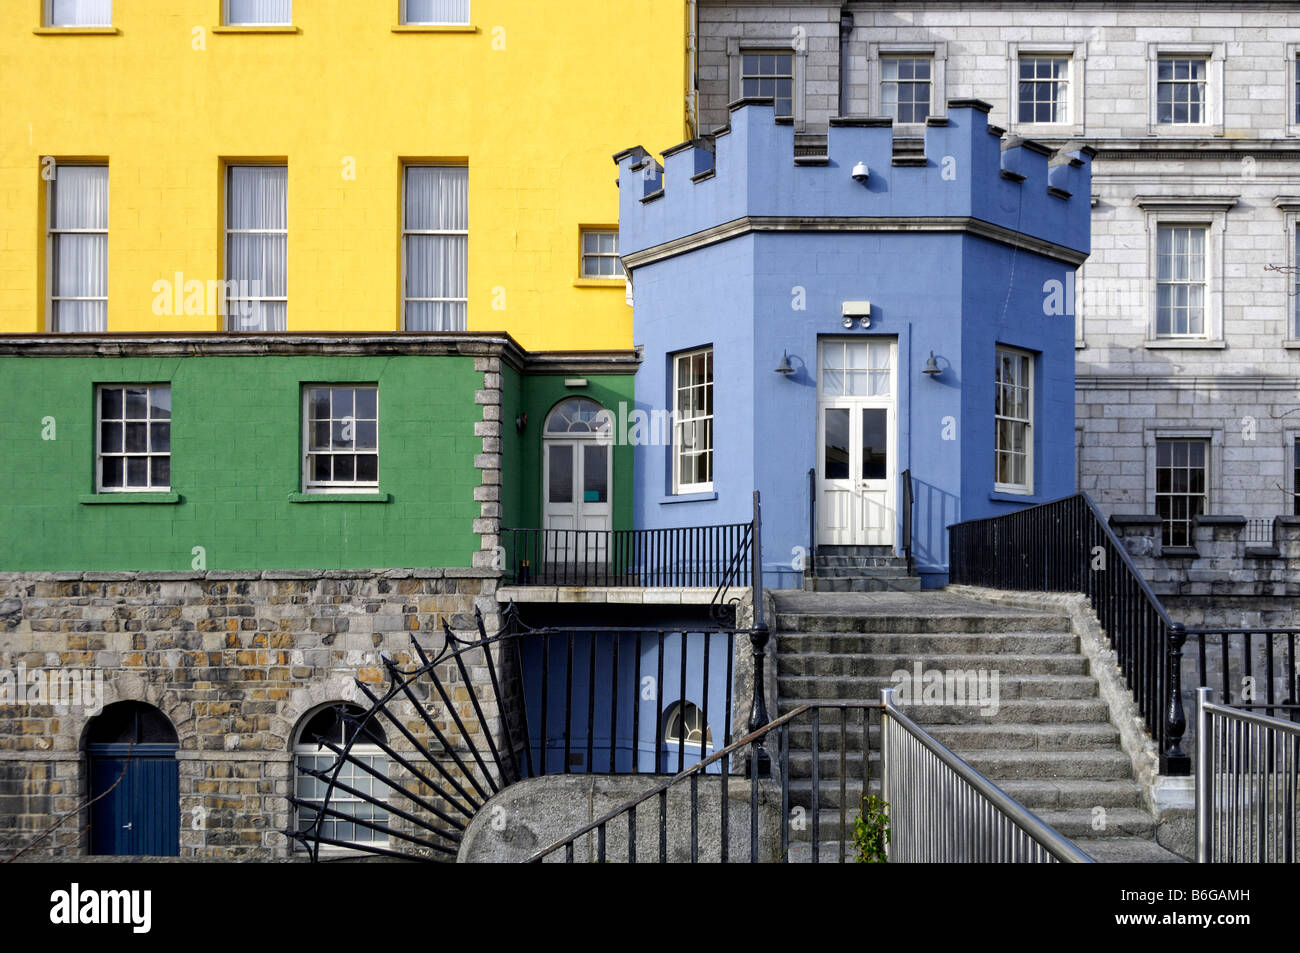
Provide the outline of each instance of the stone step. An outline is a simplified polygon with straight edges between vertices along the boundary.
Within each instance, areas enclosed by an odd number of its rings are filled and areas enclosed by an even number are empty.
[[[1187,863],[1185,859],[1163,848],[1153,840],[1139,837],[1115,837],[1098,839],[1075,839],[1076,846],[1100,863]]]
[[[1127,807],[1104,808],[1104,812],[1097,811],[1092,807],[1080,807],[1072,809],[1049,809],[1034,812],[1041,820],[1067,838],[1111,838],[1136,837],[1153,839],[1155,835],[1155,822],[1151,814],[1143,808]],[[1099,830],[1097,824],[1104,825]]]
[[[1038,751],[1073,751],[1108,749],[1118,746],[1120,738],[1118,730],[1108,722],[1061,724],[1012,724],[1000,722],[985,724],[951,725],[927,725],[926,729],[940,742],[964,758],[971,751],[991,749]]]
[[[1057,724],[1087,722],[1103,722],[1109,719],[1109,708],[1099,699],[1062,699],[1045,698],[1028,700],[1001,700],[998,715],[1000,722],[1036,724]],[[927,728],[936,725],[973,724],[987,725],[991,720],[977,709],[966,706],[912,706],[905,712],[911,719]],[[825,699],[794,697],[783,694],[778,699],[778,714],[785,714],[804,704],[815,704]],[[874,696],[844,700],[864,704],[879,702],[878,691]]]
[[[1131,763],[1127,755],[1115,750],[1032,751],[999,749],[972,749],[958,754],[977,771],[991,780],[1058,779],[1095,778],[1109,780],[1131,780]]]
[[[812,803],[811,794],[812,787],[810,778],[792,778],[789,782],[790,805],[810,808]],[[838,779],[830,782],[822,778],[818,786],[819,796],[819,810],[828,809],[838,810],[840,803],[840,784]],[[849,778],[845,783],[846,810],[851,810],[855,816],[860,806],[862,791],[861,779]],[[867,793],[880,795],[879,776],[873,775]]]
[[[846,676],[826,677],[777,674],[778,692],[780,697],[850,700],[879,697],[881,689],[895,686],[897,682],[886,676]],[[1029,699],[1087,699],[1097,697],[1097,679],[1083,675],[1004,675],[998,674],[996,699],[999,705],[1006,700]],[[968,698],[966,705],[979,708],[979,698]],[[905,713],[910,713],[911,708],[930,706],[910,704],[904,707]],[[979,684],[992,695],[991,682]],[[963,692],[969,685],[964,682],[956,687]]]
[[[1073,809],[1090,809],[1096,806],[1103,806],[1108,810],[1126,808],[1138,808],[1144,806],[1141,792],[1134,780],[1121,778],[1059,778],[1053,779],[1030,778],[1026,779],[1003,779],[995,782],[999,788],[1034,812]]]
[[[854,576],[820,577],[804,580],[804,590],[809,592],[828,593],[906,592],[915,592],[921,589],[921,578],[904,575],[897,577],[852,575]]]
[[[921,661],[922,673],[930,671],[948,672],[978,670],[999,672],[1001,676],[1014,675],[1088,675],[1088,660],[1077,654],[1023,654],[1019,653],[987,654],[918,655],[914,654],[862,654],[807,652],[777,652],[777,672],[782,675],[855,676],[878,675],[892,677],[901,670],[911,679],[916,661]]]
[[[959,613],[921,616],[884,614],[872,615],[859,615],[830,612],[804,613],[777,611],[773,628],[779,632],[806,635],[817,633],[908,634],[973,634],[1070,632],[1070,618],[1064,615],[1032,614],[1006,616]]]
[[[890,555],[823,555],[819,553],[814,561],[819,573],[825,569],[851,567],[893,567],[900,566],[905,569],[907,565],[907,558]]]
[[[780,631],[776,635],[777,655],[813,653],[828,654],[905,656],[909,659],[954,655],[1078,654],[1077,637],[1061,632],[989,632],[972,634],[964,633],[880,633],[826,632],[808,633]]]
[[[818,568],[815,578],[820,579],[827,579],[844,577],[849,578],[859,577],[866,578],[897,579],[913,578],[904,562],[904,564],[828,566]]]
[[[840,775],[840,755],[837,748],[834,752],[823,750],[818,753],[819,781],[834,780],[838,786]],[[811,778],[813,758],[810,751],[792,750],[789,759],[790,780]],[[857,779],[860,783],[863,773],[862,754],[860,750],[845,750],[845,779]],[[878,751],[873,750],[869,752],[868,763],[869,773],[873,776],[878,776],[880,772],[879,765],[880,759]]]
[[[815,551],[817,558],[852,557],[896,557],[893,545],[831,545],[827,544],[817,546]]]

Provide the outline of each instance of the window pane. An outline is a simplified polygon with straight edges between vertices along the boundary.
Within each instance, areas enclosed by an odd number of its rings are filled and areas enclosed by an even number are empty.
[[[166,456],[155,456],[150,458],[151,475],[150,486],[157,488],[169,487],[170,483],[170,458]]]
[[[378,456],[373,454],[361,454],[356,457],[356,481],[361,482],[378,483]]]
[[[548,477],[548,501],[552,503],[573,503],[573,445],[550,445],[548,449],[549,470]]]
[[[849,447],[850,413],[847,408],[826,408],[824,412],[824,438],[825,450],[823,470],[823,479],[848,479],[850,475],[849,458]]]
[[[260,24],[283,25],[292,23],[291,0],[225,0],[227,7],[227,23],[237,25],[256,25]]]
[[[872,480],[885,479],[887,474],[887,411],[880,409],[862,409],[862,478]]]
[[[468,169],[463,166],[407,166],[406,171],[406,215],[405,228],[409,230],[468,230]]]
[[[57,166],[55,173],[51,221],[55,229],[108,229],[108,166]]]
[[[123,432],[121,423],[102,423],[101,428],[101,453],[120,453],[123,448]]]
[[[127,486],[134,488],[148,487],[148,457],[127,457]]]
[[[404,22],[408,24],[468,24],[470,20],[470,0],[404,0],[405,18]]]
[[[583,503],[603,503],[607,501],[608,463],[608,446],[585,444],[583,448],[583,492]]]
[[[49,26],[112,26],[112,0],[51,0]]]

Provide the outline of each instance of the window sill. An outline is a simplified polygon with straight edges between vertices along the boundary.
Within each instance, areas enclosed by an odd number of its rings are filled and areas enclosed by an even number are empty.
[[[1199,551],[1193,546],[1178,547],[1172,546],[1164,546],[1161,553],[1162,557],[1173,558],[1199,558]]]
[[[1149,339],[1144,342],[1144,347],[1151,349],[1226,349],[1226,342],[1222,340],[1165,338],[1167,339]]]
[[[175,492],[105,492],[78,496],[78,502],[85,505],[118,504],[177,504],[183,501],[180,494]]]
[[[212,32],[218,34],[301,34],[301,29],[292,25],[223,25],[210,28]]]
[[[403,24],[394,26],[390,29],[394,33],[466,33],[471,34],[478,33],[479,29],[475,26],[466,24]]]
[[[665,505],[683,503],[709,501],[718,499],[718,494],[714,491],[704,491],[706,492],[675,494],[667,496],[659,501],[660,505]]]
[[[94,27],[90,26],[69,26],[65,27],[53,26],[45,26],[32,29],[33,34],[39,36],[66,36],[70,35],[91,36],[104,36],[121,35],[121,29],[111,26]]]
[[[1004,489],[995,489],[989,496],[990,501],[1021,503],[1035,503],[1039,501],[1033,492],[1022,492]]]
[[[1282,348],[1290,350],[1300,350],[1300,340],[1284,340],[1282,343]]]
[[[573,281],[573,286],[579,288],[602,288],[624,290],[626,286],[626,280],[621,277],[617,278],[578,278]]]
[[[289,501],[293,503],[387,503],[391,502],[391,494],[385,493],[348,493],[338,492],[306,493],[297,492],[288,494]]]

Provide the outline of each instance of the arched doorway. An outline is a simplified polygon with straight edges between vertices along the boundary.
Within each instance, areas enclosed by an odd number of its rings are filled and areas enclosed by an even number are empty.
[[[612,422],[610,413],[589,398],[573,397],[559,402],[547,416],[543,439],[543,526],[547,531],[548,562],[560,557],[586,562],[604,560],[604,539],[589,532],[612,529]]]
[[[177,856],[179,852],[179,830],[178,735],[167,717],[158,709],[142,702],[128,701],[108,705],[89,725],[86,736],[90,798],[90,853],[97,855],[136,856]]]

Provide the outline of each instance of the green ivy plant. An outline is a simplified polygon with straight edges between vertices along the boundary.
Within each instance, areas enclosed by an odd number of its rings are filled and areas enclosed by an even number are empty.
[[[878,796],[863,794],[860,813],[854,821],[852,839],[859,863],[887,863],[886,847],[890,839],[890,832],[888,812],[889,804]]]

